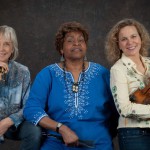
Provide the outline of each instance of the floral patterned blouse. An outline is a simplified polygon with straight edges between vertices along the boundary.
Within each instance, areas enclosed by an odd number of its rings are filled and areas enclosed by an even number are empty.
[[[150,105],[137,104],[130,101],[129,99],[129,95],[131,94],[139,88],[139,89],[143,89],[148,82],[148,78],[150,77],[150,58],[144,57],[141,56],[141,59],[146,69],[146,70],[145,74],[140,73],[136,68],[136,66],[134,62],[123,54],[121,58],[112,66],[111,71],[111,89],[116,106],[117,109],[120,115],[118,128],[128,127],[132,127],[149,128],[150,126],[150,120],[145,120],[150,117]]]
[[[0,83],[0,120],[1,120],[7,117],[10,117],[16,127],[23,121],[23,107],[27,99],[29,93],[30,85],[30,73],[27,67],[22,65],[21,64],[14,61],[9,61],[9,71],[5,76],[5,81],[1,80]]]

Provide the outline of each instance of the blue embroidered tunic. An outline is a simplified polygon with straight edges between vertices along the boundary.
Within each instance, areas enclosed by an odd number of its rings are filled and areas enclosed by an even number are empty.
[[[111,94],[109,87],[109,71],[105,68],[98,64],[90,62],[87,70],[85,72],[84,79],[82,82],[82,73],[80,74],[79,79],[80,84],[79,85],[79,90],[76,94],[72,92],[72,83],[75,81],[71,73],[66,71],[66,79],[64,79],[64,73],[62,69],[57,64],[53,64],[45,68],[37,75],[32,87],[31,91],[24,110],[24,115],[27,120],[37,125],[40,120],[45,116],[49,116],[50,118],[62,123],[66,125],[72,129],[78,135],[79,139],[88,140],[93,140],[95,144],[97,149],[108,150],[112,150],[112,143],[110,135],[108,129],[108,120],[110,116],[111,112],[109,105],[113,100]],[[53,131],[48,130],[48,133],[58,134]]]
[[[5,77],[5,81],[0,80],[0,120],[1,120],[7,117],[10,117],[14,123],[15,126],[17,127],[23,120],[23,107],[27,99],[29,94],[30,84],[30,73],[27,67],[21,64],[14,61],[9,61],[8,68],[9,66],[9,70]]]

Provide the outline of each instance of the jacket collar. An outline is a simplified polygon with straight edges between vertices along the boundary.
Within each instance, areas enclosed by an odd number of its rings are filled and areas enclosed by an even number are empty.
[[[136,64],[128,57],[126,55],[122,54],[121,59],[121,60],[125,66],[129,67],[130,68],[134,68],[134,70],[135,70],[139,73],[136,68]],[[143,63],[146,69],[146,73],[147,72],[150,66],[150,59],[148,57],[144,57],[140,55],[141,60]]]

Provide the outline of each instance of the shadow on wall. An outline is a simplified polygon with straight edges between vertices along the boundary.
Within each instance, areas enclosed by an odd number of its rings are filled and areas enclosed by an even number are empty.
[[[88,46],[88,50],[87,54],[88,60],[96,62],[101,64],[109,68],[110,66],[107,61],[105,55],[104,44],[106,35],[110,29],[115,23],[124,18],[134,18],[143,23],[150,32],[150,22],[149,24],[150,13],[148,13],[150,9],[150,0],[143,0],[139,1],[135,0],[127,0],[123,1],[123,6],[120,0],[69,0],[29,0],[31,1],[23,0],[0,0],[0,26],[5,24],[13,27],[16,31],[18,37],[19,45],[19,54],[18,61],[23,64],[29,67],[31,74],[33,80],[37,73],[44,67],[48,65],[59,61],[59,57],[60,57],[55,49],[54,42],[55,33],[60,25],[65,22],[72,21],[76,21],[80,22],[84,25],[89,29],[90,37]]]

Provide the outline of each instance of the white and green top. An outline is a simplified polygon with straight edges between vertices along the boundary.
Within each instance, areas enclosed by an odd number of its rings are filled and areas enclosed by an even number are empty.
[[[150,105],[137,104],[130,101],[129,96],[131,94],[139,88],[139,89],[143,89],[148,82],[148,78],[150,77],[150,58],[144,57],[141,56],[141,59],[146,69],[146,70],[145,74],[143,74],[136,69],[136,65],[131,59],[127,57],[123,54],[121,58],[112,66],[111,71],[111,77],[110,81],[111,89],[116,106],[117,109],[120,115],[119,121],[118,128],[131,127],[149,128],[150,126],[150,120],[146,120],[150,117]]]

